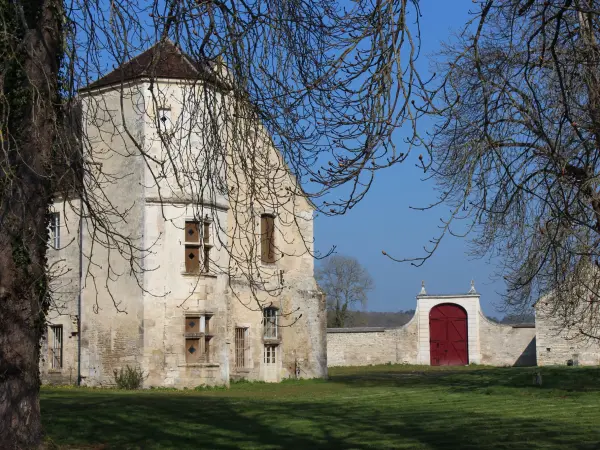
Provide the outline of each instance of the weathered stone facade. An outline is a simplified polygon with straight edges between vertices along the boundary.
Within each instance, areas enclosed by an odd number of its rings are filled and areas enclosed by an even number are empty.
[[[481,314],[479,323],[480,331],[480,342],[481,364],[497,366],[536,366],[536,340],[537,326],[530,325],[524,326],[499,324],[491,321]]]
[[[141,249],[151,249],[139,260],[110,244],[101,244],[109,238],[102,227],[87,216],[78,199],[58,198],[53,207],[60,219],[60,246],[49,250],[49,266],[57,271],[55,303],[49,316],[48,336],[43,345],[40,367],[44,383],[114,384],[113,372],[127,366],[140,368],[146,375],[145,386],[187,387],[228,384],[231,378],[274,381],[297,376],[305,378],[326,376],[326,326],[325,303],[313,276],[313,205],[302,196],[290,194],[296,180],[286,172],[277,177],[277,186],[269,186],[270,180],[255,180],[259,190],[265,187],[282,195],[276,202],[248,205],[243,186],[235,183],[236,199],[213,190],[192,196],[185,186],[164,196],[165,186],[178,186],[174,179],[156,180],[151,172],[152,168],[136,146],[143,145],[144,154],[158,158],[163,150],[155,126],[157,119],[152,92],[161,91],[161,108],[168,108],[172,117],[185,116],[184,100],[201,89],[198,84],[176,79],[147,80],[141,77],[117,85],[103,85],[82,93],[84,131],[88,144],[85,150],[101,164],[103,173],[110,174],[113,180],[102,185],[102,193],[127,219],[115,218],[115,230]],[[260,251],[253,251],[258,260],[248,262],[271,276],[270,294],[253,293],[247,282],[233,276],[231,255],[257,245],[239,232],[242,221],[250,234],[260,234],[261,212],[273,216],[277,250],[282,256],[267,264],[260,262]],[[210,271],[191,274],[186,268],[186,225],[203,217],[207,239],[201,245],[209,249]],[[276,338],[266,339],[263,306],[272,306],[278,318]],[[189,350],[207,352],[201,361],[191,363],[187,354]],[[275,150],[263,139],[261,150],[276,159]],[[59,350],[55,334],[59,328],[62,335]],[[236,172],[229,168],[226,180],[231,181]],[[52,356],[59,351],[61,363],[53,362]],[[193,153],[195,143],[192,136],[188,145]],[[133,271],[132,260],[142,266]]]
[[[417,364],[418,344],[417,321],[413,318],[409,323],[400,328],[389,329],[381,328],[345,328],[337,329],[333,328],[327,329],[327,350],[328,366],[351,366],[372,365],[393,363],[412,364]]]
[[[472,363],[501,366],[527,366],[536,364],[535,343],[536,328],[532,327],[512,326],[493,323],[486,318],[481,311],[479,302],[480,296],[473,292],[468,294],[431,296],[423,292],[417,298],[417,307],[414,316],[409,323],[402,327],[393,329],[369,328],[327,329],[327,354],[329,366],[355,366],[375,364],[417,364],[430,365],[429,315],[434,306],[449,303],[461,306],[467,312],[468,348],[468,362]]]
[[[542,298],[536,305],[535,312],[537,333],[536,342],[537,363],[541,366],[548,365],[565,365],[570,361],[579,365],[600,365],[600,342],[585,337],[563,329],[556,320],[552,318],[551,313],[545,305]]]

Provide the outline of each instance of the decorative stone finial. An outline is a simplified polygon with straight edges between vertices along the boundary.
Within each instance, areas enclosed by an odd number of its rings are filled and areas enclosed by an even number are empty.
[[[425,283],[423,279],[421,287],[421,292],[420,290],[419,295],[427,295],[425,288]]]
[[[477,293],[474,285],[474,280],[471,280],[471,286],[469,292],[468,290],[468,294],[475,294]]]

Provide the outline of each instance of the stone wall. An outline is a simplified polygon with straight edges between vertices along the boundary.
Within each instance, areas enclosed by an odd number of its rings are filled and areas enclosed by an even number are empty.
[[[537,334],[536,345],[537,361],[538,365],[566,365],[568,360],[574,360],[580,365],[600,365],[600,343],[586,338],[575,333],[563,329],[557,321],[552,319],[550,310],[544,310],[544,301],[540,300],[536,306],[536,320]]]
[[[418,345],[417,322],[414,318],[403,327],[394,329],[376,328],[349,328],[343,329],[328,328],[327,333],[327,358],[328,366],[356,366],[376,364],[396,363],[417,364]]]
[[[428,361],[419,360],[419,326],[423,320],[419,320],[418,309],[411,321],[403,327],[395,329],[375,328],[327,329],[327,355],[329,367],[370,365],[391,363],[418,364],[428,365]],[[477,334],[479,341],[469,344],[477,347],[481,364],[500,366],[530,366],[536,364],[535,341],[536,328],[495,324],[480,314],[477,321],[479,329]],[[476,354],[475,350],[470,349],[468,354]]]
[[[496,366],[532,366],[536,365],[536,330],[535,326],[502,325],[491,321],[481,314],[479,324],[481,364]]]
[[[78,346],[79,342],[78,309],[78,300],[80,287],[79,270],[79,219],[80,201],[75,199],[68,199],[58,198],[53,205],[52,211],[59,214],[60,228],[59,248],[48,247],[48,265],[52,279],[53,298],[47,317],[48,328],[41,343],[40,370],[42,381],[46,384],[76,384],[78,373]],[[52,367],[51,358],[51,348],[54,344],[51,326],[62,326],[62,367]]]

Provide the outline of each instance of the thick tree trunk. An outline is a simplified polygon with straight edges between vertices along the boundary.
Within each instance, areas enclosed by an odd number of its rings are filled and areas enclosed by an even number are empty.
[[[53,143],[56,135],[58,70],[61,48],[61,18],[62,4],[55,0],[35,1],[24,2],[2,2],[3,16],[13,20],[15,40],[4,40],[3,54],[9,54],[12,49],[13,60],[5,61],[9,67],[0,83],[3,91],[2,102],[2,150],[0,154],[0,449],[22,449],[38,447],[42,434],[39,400],[39,350],[48,303],[46,271],[47,215],[52,193],[52,179]]]

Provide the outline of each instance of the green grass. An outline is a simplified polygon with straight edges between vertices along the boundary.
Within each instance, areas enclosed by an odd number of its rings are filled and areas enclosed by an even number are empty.
[[[42,388],[41,402],[44,424],[50,442],[61,448],[152,449],[156,448],[193,449],[251,449],[521,449],[600,449],[600,368],[541,368],[544,386],[532,386],[534,368],[506,368],[472,367],[445,369],[416,366],[373,366],[358,368],[337,368],[330,371],[330,380],[287,381],[280,384],[248,383],[233,384],[230,390],[177,391],[155,390],[129,392],[113,390],[62,388]]]

